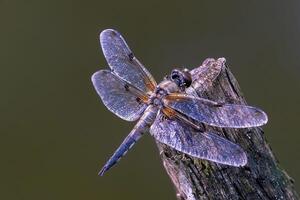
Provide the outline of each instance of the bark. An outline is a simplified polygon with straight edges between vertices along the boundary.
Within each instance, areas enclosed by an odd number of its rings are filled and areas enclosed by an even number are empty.
[[[243,167],[233,167],[191,157],[158,142],[157,144],[159,149],[163,164],[175,187],[177,192],[177,198],[181,200],[220,199],[249,199],[253,200],[266,199],[285,199],[298,199],[298,196],[294,188],[293,181],[279,165],[273,154],[271,149],[266,140],[262,127],[256,128],[239,129],[221,128],[214,128],[220,135],[240,145],[246,152],[248,159],[247,165]],[[221,72],[211,87],[208,88],[206,92],[199,92],[198,96],[221,102],[241,104],[247,104],[241,92],[238,84],[228,67],[224,66]]]

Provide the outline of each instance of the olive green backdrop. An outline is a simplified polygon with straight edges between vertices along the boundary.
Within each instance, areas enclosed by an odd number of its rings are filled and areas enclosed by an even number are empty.
[[[200,0],[180,1],[113,1],[27,0],[0,0],[0,93],[0,117],[1,123],[0,156],[0,198],[5,200],[66,199],[119,199],[126,200],[175,199],[173,187],[163,168],[153,139],[147,134],[119,164],[102,177],[97,176],[98,171],[135,124],[120,120],[106,109],[93,89],[90,79],[92,73],[107,66],[99,46],[98,34],[105,28],[115,28],[122,33],[137,56],[147,67],[158,82],[176,66],[196,67],[207,57],[225,57],[240,84],[249,104],[259,106],[269,114],[269,122],[264,128],[268,140],[281,165],[296,181],[296,187],[300,189],[299,123],[300,83],[299,78],[300,26],[299,1],[204,1]]]

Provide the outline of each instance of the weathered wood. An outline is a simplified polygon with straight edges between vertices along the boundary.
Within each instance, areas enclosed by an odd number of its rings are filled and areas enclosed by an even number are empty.
[[[278,163],[265,139],[263,130],[260,128],[233,129],[221,128],[213,128],[224,137],[240,145],[247,153],[248,161],[247,165],[243,167],[233,167],[214,163],[209,161],[197,159],[184,154],[158,142],[157,143],[164,166],[176,189],[178,199],[183,200],[222,199],[230,200],[245,199],[257,200],[260,199],[284,199],[282,200],[298,199],[298,196],[294,188],[292,179],[279,167]],[[240,90],[238,83],[228,68],[225,64],[220,74],[211,87],[208,87],[206,92],[197,91],[199,96],[219,102],[247,104]],[[201,67],[206,67],[204,63]],[[206,128],[212,129],[211,126]]]

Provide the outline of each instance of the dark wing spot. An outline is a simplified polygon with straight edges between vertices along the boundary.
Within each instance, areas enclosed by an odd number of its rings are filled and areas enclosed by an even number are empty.
[[[136,96],[136,100],[140,105],[141,101],[141,98],[137,97]]]
[[[213,106],[215,107],[222,107],[226,104],[224,103],[218,103]]]
[[[129,91],[129,87],[126,83],[124,86],[124,87],[126,91]]]
[[[118,35],[116,31],[111,31],[112,36],[117,36]]]
[[[128,53],[129,60],[132,61],[133,61],[134,55],[132,52],[129,54]]]

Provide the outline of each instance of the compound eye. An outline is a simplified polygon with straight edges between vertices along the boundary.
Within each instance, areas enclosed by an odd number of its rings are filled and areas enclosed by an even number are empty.
[[[179,77],[179,75],[177,74],[172,74],[171,79],[174,80],[178,79]]]
[[[171,79],[174,80],[179,79],[180,78],[179,73],[179,71],[175,69],[175,70],[172,71],[171,75]]]

